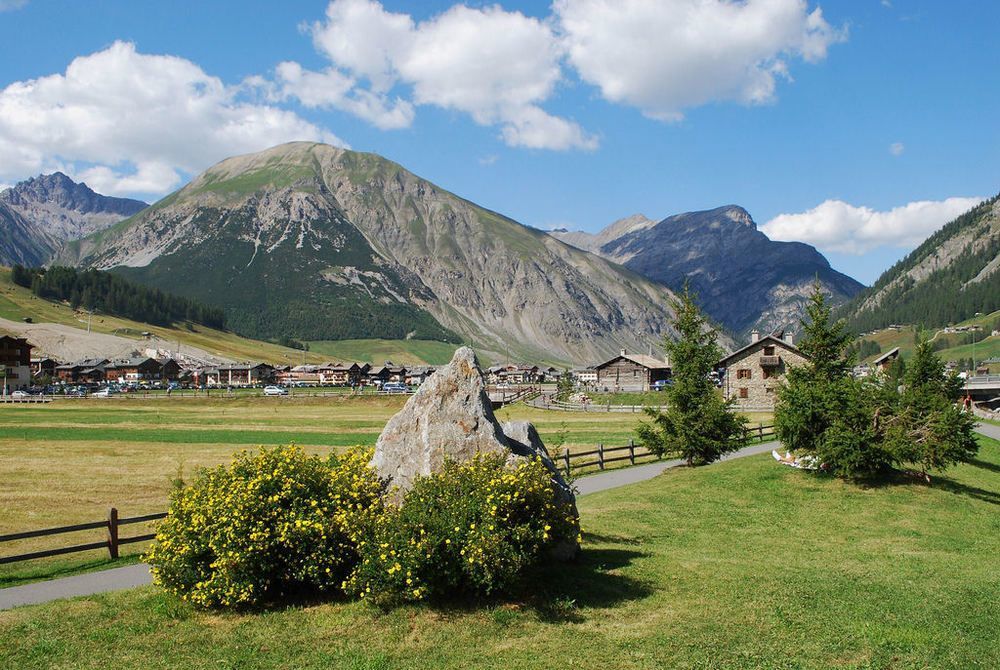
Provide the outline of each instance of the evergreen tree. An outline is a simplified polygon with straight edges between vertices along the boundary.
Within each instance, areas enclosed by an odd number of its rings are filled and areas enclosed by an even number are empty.
[[[565,401],[572,395],[574,388],[573,381],[569,369],[565,368],[563,372],[558,378],[556,388],[556,397],[558,400]]]
[[[689,465],[710,463],[727,453],[741,448],[746,442],[745,418],[734,413],[729,402],[725,402],[708,376],[721,355],[717,342],[717,332],[710,327],[696,305],[695,298],[686,285],[680,296],[672,305],[675,315],[674,325],[680,337],[675,341],[665,339],[665,347],[672,363],[672,384],[666,387],[667,411],[645,408],[650,421],[641,423],[637,430],[640,443],[658,455],[676,455],[686,460]]]
[[[807,318],[802,321],[803,338],[798,347],[810,357],[806,364],[790,368],[786,376],[786,383],[779,389],[775,413],[775,432],[786,447],[800,454],[812,456],[834,473],[849,478],[860,478],[880,474],[892,466],[892,458],[882,447],[879,423],[874,420],[878,407],[884,403],[884,391],[880,385],[867,383],[849,376],[855,360],[847,351],[850,338],[843,321],[833,321],[820,286],[816,283],[807,308]]]
[[[954,464],[971,460],[978,451],[978,444],[973,433],[975,422],[974,416],[955,404],[961,393],[961,380],[947,373],[944,363],[934,352],[930,342],[924,336],[918,342],[904,378],[904,389],[893,417],[887,421],[886,436],[887,446],[899,464],[917,467],[926,480],[930,481],[929,470],[943,470]]]

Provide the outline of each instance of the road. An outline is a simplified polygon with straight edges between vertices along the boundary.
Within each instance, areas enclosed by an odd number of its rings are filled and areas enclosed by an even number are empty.
[[[0,590],[0,611],[24,605],[38,604],[64,598],[83,596],[122,590],[150,584],[152,580],[147,563],[139,564],[8,588]],[[667,469],[682,465],[684,461],[677,459],[610,471],[579,478],[575,483],[579,494],[583,495],[628,485],[653,478]],[[778,442],[773,441],[744,448],[726,456],[722,460],[745,457],[768,452],[777,447]],[[1000,440],[1000,426],[980,422],[976,430],[985,436]]]

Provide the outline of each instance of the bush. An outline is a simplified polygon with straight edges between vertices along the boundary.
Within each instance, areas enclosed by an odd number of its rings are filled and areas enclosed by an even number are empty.
[[[238,454],[232,465],[202,471],[194,484],[174,491],[167,516],[159,527],[155,542],[147,557],[157,584],[200,606],[245,606],[271,601],[297,591],[323,592],[338,589],[359,560],[351,531],[355,518],[380,507],[385,484],[366,466],[371,454],[356,450],[328,460],[305,454],[300,447],[288,446]]]
[[[346,591],[381,605],[464,596],[482,597],[512,590],[526,569],[540,561],[550,549],[562,541],[578,542],[579,528],[574,509],[557,503],[552,478],[540,460],[526,460],[506,469],[503,456],[482,455],[467,463],[446,463],[442,472],[419,478],[412,489],[405,494],[399,506],[387,506],[383,514],[372,516],[356,530],[361,559],[353,575],[343,584]]]

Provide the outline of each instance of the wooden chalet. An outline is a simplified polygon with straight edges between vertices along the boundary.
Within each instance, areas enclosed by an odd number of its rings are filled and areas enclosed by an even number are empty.
[[[630,354],[623,348],[619,355],[594,367],[597,373],[596,386],[601,389],[612,391],[645,391],[650,389],[655,382],[668,380],[672,374],[668,363],[648,355],[638,354]]]

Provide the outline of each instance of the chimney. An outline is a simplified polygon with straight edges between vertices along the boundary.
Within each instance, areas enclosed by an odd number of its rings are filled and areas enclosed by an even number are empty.
[[[755,343],[759,341],[760,337],[760,333],[757,329],[753,329],[751,333],[751,343]]]
[[[622,357],[626,356],[627,353],[625,348],[621,348],[623,349],[620,349],[620,354]]]
[[[792,332],[786,331],[783,338],[785,343],[790,345],[794,345],[794,336]]]

